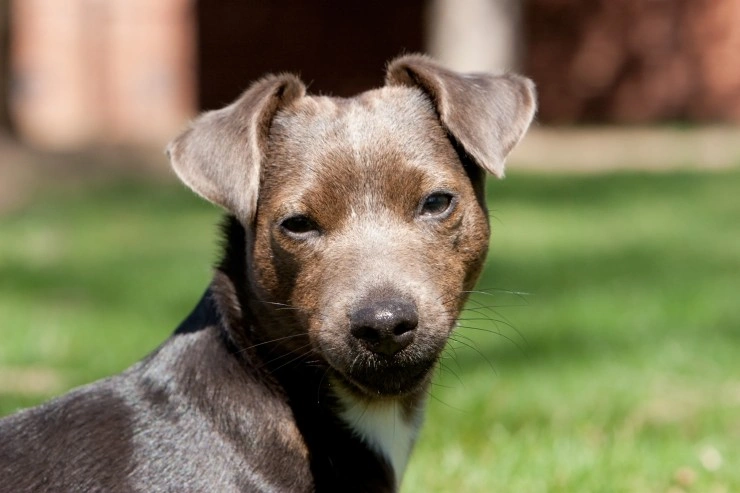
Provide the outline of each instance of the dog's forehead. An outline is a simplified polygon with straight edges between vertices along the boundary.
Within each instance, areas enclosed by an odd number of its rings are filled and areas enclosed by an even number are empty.
[[[391,156],[410,162],[424,163],[449,151],[449,142],[430,101],[421,91],[415,88],[397,87],[385,87],[363,93],[353,98],[340,98],[309,96],[302,98],[276,116],[271,128],[271,146],[288,162],[298,161],[310,166],[326,162],[328,156],[343,156],[353,159],[356,166],[371,166]]]
[[[262,170],[261,202],[270,202],[276,214],[308,209],[315,216],[338,224],[352,212],[388,210],[403,214],[409,203],[416,203],[420,195],[434,189],[455,189],[461,183],[467,183],[467,178],[454,149],[431,103],[419,89],[401,87],[387,87],[363,93],[355,98],[304,97],[276,115],[271,127],[266,160]]]

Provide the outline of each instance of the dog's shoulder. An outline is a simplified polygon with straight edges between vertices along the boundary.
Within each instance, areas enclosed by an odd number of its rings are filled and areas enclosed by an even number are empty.
[[[62,491],[74,489],[81,491],[91,490],[122,491],[123,480],[131,469],[133,424],[132,410],[122,393],[117,388],[118,376],[82,387],[40,406],[22,411],[0,421],[0,475],[7,491]],[[31,476],[27,471],[35,471]]]
[[[197,308],[176,333],[146,358],[120,374],[76,389],[43,405],[16,413],[0,421],[0,476],[7,491],[170,491],[174,489],[187,491],[310,491],[312,484],[306,449],[284,396],[256,368],[244,372],[245,359],[235,357],[209,314]]]

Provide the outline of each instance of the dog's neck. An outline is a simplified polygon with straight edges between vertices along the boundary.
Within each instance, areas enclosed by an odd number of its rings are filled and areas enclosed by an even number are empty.
[[[240,357],[253,359],[270,372],[268,378],[276,378],[285,392],[299,427],[315,458],[325,453],[329,464],[312,464],[312,468],[359,467],[369,471],[368,463],[375,462],[378,478],[386,477],[398,486],[402,477],[422,420],[425,392],[399,399],[370,400],[359,395],[330,375],[331,370],[321,365],[302,365],[303,358],[296,358],[295,364],[284,364],[294,357],[276,358],[274,346],[259,333],[260,321],[267,317],[274,320],[276,310],[268,304],[254,303],[256,296],[250,291],[247,273],[247,242],[245,229],[234,217],[228,216],[223,223],[224,251],[208,293],[218,314],[226,343],[232,346],[232,352]],[[345,464],[352,459],[355,464]],[[322,473],[317,474],[317,482]]]
[[[333,379],[332,384],[339,403],[339,414],[345,424],[369,447],[384,458],[392,466],[397,484],[401,482],[409,457],[422,423],[425,398],[418,396],[405,399],[392,399],[372,401],[357,397],[340,382]]]

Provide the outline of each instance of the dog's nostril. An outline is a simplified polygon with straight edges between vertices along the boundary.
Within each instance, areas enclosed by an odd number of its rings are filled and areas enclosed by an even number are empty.
[[[351,332],[353,336],[359,339],[364,340],[371,343],[375,343],[379,342],[380,338],[380,334],[378,330],[373,327],[367,326],[354,326],[354,324],[351,328]]]
[[[364,305],[350,314],[350,333],[370,350],[376,353],[391,356],[409,345],[413,340],[415,330],[418,324],[418,314],[415,304],[409,301],[392,299],[382,299],[373,301]]]
[[[418,320],[414,319],[413,321],[406,321],[408,320],[403,321],[394,327],[393,332],[394,336],[400,336],[406,333],[415,329],[417,324],[418,324]]]

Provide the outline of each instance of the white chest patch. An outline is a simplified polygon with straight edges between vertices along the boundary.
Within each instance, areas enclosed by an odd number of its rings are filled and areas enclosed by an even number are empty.
[[[421,411],[417,412],[415,416],[410,417],[406,416],[400,404],[394,401],[387,401],[375,403],[369,403],[358,400],[346,392],[339,391],[337,394],[342,406],[340,413],[341,418],[353,432],[365,442],[372,450],[385,458],[393,468],[397,486],[399,485],[404,473],[411,450],[416,439],[421,422]]]

